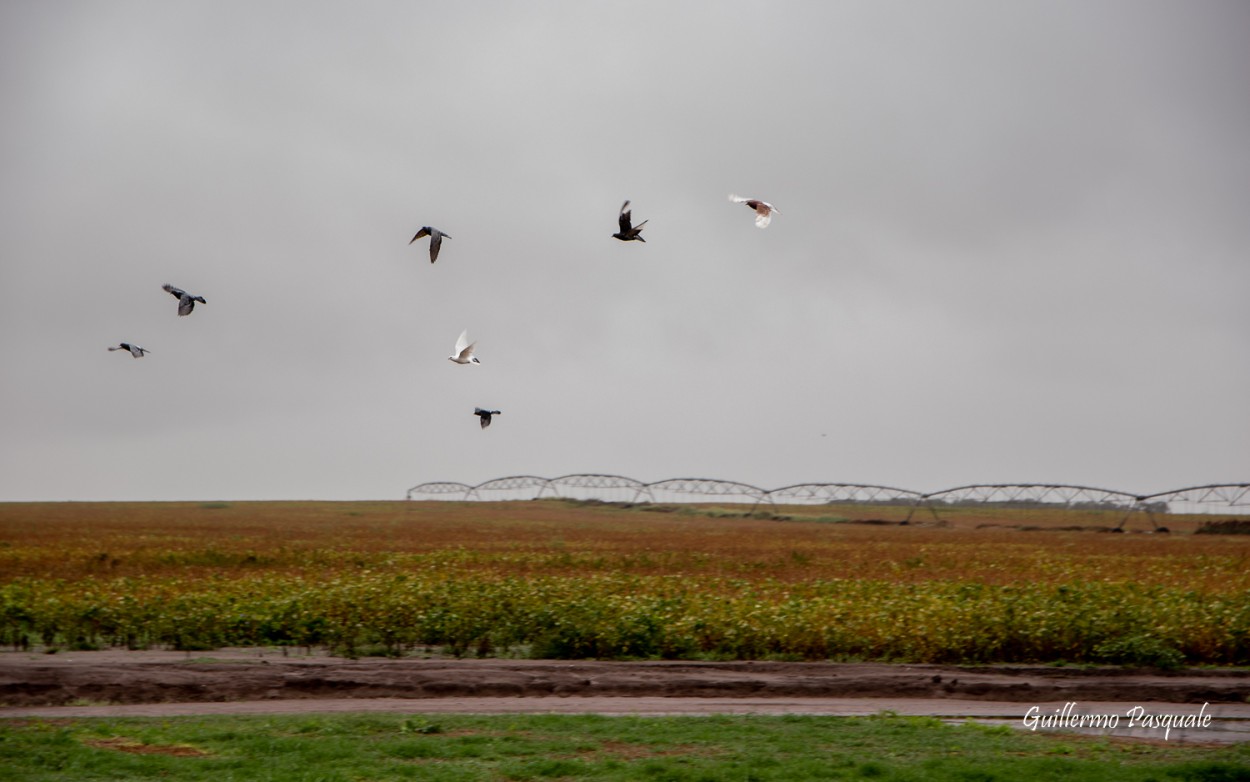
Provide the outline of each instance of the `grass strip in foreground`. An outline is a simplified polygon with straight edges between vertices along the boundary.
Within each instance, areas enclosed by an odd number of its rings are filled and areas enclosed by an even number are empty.
[[[402,715],[365,714],[233,717],[30,719],[0,721],[0,765],[9,781],[156,779],[201,780],[458,780],[827,780],[850,779],[909,780],[1141,780],[1250,780],[1250,745],[1212,747],[1022,733],[1004,726],[948,725],[931,718],[884,714],[868,717],[752,716],[669,717]]]

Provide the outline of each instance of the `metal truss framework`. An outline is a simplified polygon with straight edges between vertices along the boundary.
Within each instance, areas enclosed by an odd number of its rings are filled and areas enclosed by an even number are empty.
[[[940,518],[939,510],[943,506],[993,505],[1023,507],[1061,507],[1066,509],[1123,510],[1124,514],[1116,528],[1122,528],[1129,517],[1137,508],[1140,496],[1125,492],[1084,486],[1055,484],[972,484],[929,493],[921,496],[908,516],[909,522],[917,510],[924,506],[935,518]]]
[[[696,502],[709,497],[720,499],[730,497],[741,497],[748,498],[756,504],[765,501],[772,503],[767,491],[751,485],[730,481],[695,478],[674,478],[647,484],[647,488],[650,493],[662,492],[672,495],[697,497]]]
[[[1158,529],[1162,528],[1154,514],[1161,509],[1173,510],[1176,506],[1200,507],[1207,508],[1208,513],[1212,512],[1250,515],[1250,482],[1239,484],[1213,484],[1198,486],[1141,496],[1137,498],[1138,506]]]
[[[1250,482],[1240,484],[1213,484],[1186,488],[1138,497],[1139,502],[1174,502],[1205,503],[1232,508],[1241,507],[1250,508]]]
[[[905,489],[877,485],[838,483],[806,483],[793,485],[768,491],[770,497],[776,504],[815,505],[845,503],[866,504],[881,503],[896,504],[913,503],[923,497],[921,493]]]
[[[430,482],[408,489],[407,499],[413,499],[414,493],[426,495],[430,498],[442,498],[446,495],[457,494],[461,496],[454,499],[464,499],[473,487],[466,484],[455,482]]]
[[[484,499],[481,492],[519,492],[522,496],[515,499],[537,499],[549,483],[548,479],[536,476],[522,475],[494,479],[472,487],[466,495],[465,499]]]
[[[613,491],[618,496],[630,496],[629,502],[655,502],[658,496],[668,501],[702,502],[706,501],[810,505],[846,503],[865,503],[911,504],[907,520],[923,508],[939,520],[942,507],[992,504],[1023,507],[1059,507],[1075,510],[1124,510],[1118,529],[1135,513],[1143,513],[1161,530],[1155,515],[1177,504],[1225,512],[1250,514],[1250,483],[1208,484],[1145,495],[1086,486],[1057,484],[973,484],[927,493],[881,485],[841,483],[805,483],[769,490],[734,481],[698,478],[678,478],[646,483],[624,476],[605,474],[570,474],[551,479],[528,475],[502,477],[471,486],[460,482],[428,482],[409,488],[406,499],[495,500],[508,493],[507,499],[584,498],[605,500]]]
[[[561,497],[578,498],[588,494],[595,499],[604,499],[614,490],[623,495],[628,494],[633,502],[637,502],[639,497],[645,495],[648,502],[653,500],[647,485],[634,479],[623,476],[604,474],[571,474],[552,479],[547,484],[553,496]]]

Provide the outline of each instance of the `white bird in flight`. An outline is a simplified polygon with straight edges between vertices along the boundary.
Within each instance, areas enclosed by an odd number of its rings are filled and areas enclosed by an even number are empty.
[[[108,348],[109,351],[122,350],[129,351],[134,358],[141,358],[150,351],[135,344],[125,342],[121,342],[118,346]]]
[[[454,353],[447,358],[458,364],[479,364],[481,363],[474,354],[474,349],[477,342],[469,343],[468,341],[466,328],[457,339]]]
[[[206,300],[201,296],[193,296],[182,290],[169,284],[163,284],[162,289],[179,299],[178,312],[179,317],[188,315],[192,312],[197,301],[202,304],[206,304]]]
[[[781,214],[772,204],[761,200],[744,198],[730,193],[729,200],[735,203],[743,203],[756,212],[755,223],[757,227],[762,229],[768,227],[774,213]]]

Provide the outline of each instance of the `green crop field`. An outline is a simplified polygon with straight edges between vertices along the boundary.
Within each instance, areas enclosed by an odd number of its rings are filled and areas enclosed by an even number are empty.
[[[768,517],[752,517],[740,508],[617,506],[552,500],[528,502],[16,503],[0,505],[0,642],[14,648],[37,648],[289,646],[324,647],[341,654],[403,654],[419,649],[451,654],[557,658],[814,659],[937,662],[1096,662],[1158,665],[1250,665],[1250,538],[1213,535],[1116,535],[1059,529],[1034,531],[846,523],[850,519],[880,518],[881,508],[772,508]],[[994,518],[1009,526],[1010,510]]]

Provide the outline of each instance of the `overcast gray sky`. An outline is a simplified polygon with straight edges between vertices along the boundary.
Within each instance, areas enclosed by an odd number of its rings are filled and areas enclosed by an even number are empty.
[[[805,481],[873,482],[927,492],[966,483],[1067,482],[1144,493],[1250,477],[1250,4],[1200,1],[946,2],[152,2],[13,2],[0,5],[0,327],[6,346],[0,398],[0,499],[399,499],[410,485],[437,479],[473,483],[510,474],[620,473],[642,481],[709,476],[774,488]],[[619,204],[629,198],[648,243],[614,241]],[[763,231],[729,192],[771,200],[782,213]],[[479,367],[445,360],[463,328],[478,342]],[[450,234],[433,266],[424,240],[407,242],[422,224]],[[208,300],[180,319],[166,281]],[[106,348],[123,340],[153,351],[140,361]],[[478,404],[504,411],[485,432],[471,412]]]

